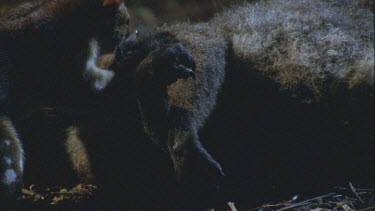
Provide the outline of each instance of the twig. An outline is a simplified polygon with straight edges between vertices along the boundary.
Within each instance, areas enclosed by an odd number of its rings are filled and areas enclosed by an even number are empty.
[[[280,207],[281,206],[289,206],[291,203],[291,201],[288,201],[284,202],[276,204],[267,204],[254,208],[253,208],[248,211],[258,210],[264,208]]]
[[[232,211],[237,211],[237,210],[233,202],[229,202],[227,203],[231,210]]]
[[[340,207],[346,211],[355,211],[353,209],[346,204],[344,204]]]
[[[370,192],[374,192],[375,190],[375,189],[370,189],[366,188],[368,189],[364,188],[356,188],[357,191],[362,192],[368,192],[366,191]],[[341,187],[334,187],[334,189],[341,190],[346,190],[349,188]]]
[[[364,202],[359,195],[354,187],[351,182],[349,182],[349,186],[352,191],[361,203],[364,204]]]
[[[335,193],[331,193],[329,194],[317,197],[307,200],[294,204],[291,205],[277,210],[277,211],[281,211],[286,210],[300,206],[306,205],[307,204],[313,201],[315,201],[319,199],[326,198],[324,197],[329,197],[335,195]]]
[[[360,211],[374,211],[375,209],[374,207],[370,207],[368,208],[367,208],[359,210]]]

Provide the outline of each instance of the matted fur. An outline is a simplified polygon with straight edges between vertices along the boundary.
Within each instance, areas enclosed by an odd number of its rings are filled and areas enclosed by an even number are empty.
[[[70,0],[66,0],[62,4],[62,1],[54,0],[50,1],[40,0],[34,0],[36,1],[28,2],[24,3],[17,7],[7,12],[0,20],[0,29],[3,31],[13,31],[22,29],[23,30],[38,27],[35,23],[48,22],[61,17],[65,11],[73,8],[82,3],[81,1]],[[98,6],[100,3],[98,0]]]
[[[374,83],[374,15],[370,9],[362,6],[367,5],[362,1],[336,1],[332,0],[328,1],[314,0],[308,1],[292,0],[288,1],[278,0],[273,0],[251,4],[245,4],[231,9],[213,19],[212,24],[223,29],[229,36],[233,44],[234,52],[237,56],[252,64],[265,75],[272,78],[280,85],[281,89],[295,91],[304,89],[315,97],[319,97],[333,89],[348,89],[352,89],[356,87],[372,87]]]
[[[371,10],[364,8],[360,3],[353,1],[297,1],[270,0],[265,2],[248,3],[229,9],[226,13],[218,14],[210,23],[196,24],[182,23],[158,29],[159,36],[148,37],[148,42],[155,43],[152,48],[140,46],[140,52],[152,52],[157,44],[163,49],[162,38],[172,34],[190,51],[197,64],[196,79],[180,80],[168,86],[166,93],[158,92],[148,78],[138,78],[138,83],[146,92],[138,92],[141,113],[150,115],[144,115],[143,122],[152,139],[168,140],[170,154],[177,170],[188,165],[196,167],[203,164],[194,157],[186,158],[181,165],[178,161],[181,156],[176,149],[180,148],[185,152],[193,151],[184,143],[196,143],[209,141],[223,130],[224,136],[219,136],[211,142],[218,146],[221,142],[232,143],[224,146],[234,149],[233,143],[240,143],[235,153],[243,155],[239,150],[249,149],[249,158],[274,165],[279,162],[277,155],[264,157],[258,153],[263,150],[268,153],[275,149],[299,143],[301,134],[295,126],[302,126],[301,130],[312,127],[322,132],[313,138],[307,139],[314,134],[306,132],[306,142],[300,141],[308,146],[314,141],[319,144],[318,136],[329,138],[330,129],[316,127],[315,122],[329,121],[330,117],[315,115],[327,112],[333,116],[337,115],[348,120],[347,109],[354,111],[358,108],[352,104],[351,93],[362,95],[359,111],[365,111],[371,97],[374,80],[374,53],[373,44],[374,40],[373,17]],[[151,72],[158,68],[144,65],[153,62],[146,59],[136,68]],[[212,121],[221,127],[214,128],[213,134],[206,129]],[[201,178],[210,178],[210,172],[199,171]],[[277,140],[291,138],[294,134],[299,140],[292,139],[288,142]],[[133,49],[120,48],[120,55]],[[293,127],[293,131],[278,133]],[[284,120],[296,118],[290,123]],[[364,125],[356,125],[352,128],[360,128]],[[160,130],[160,125],[165,125],[164,130]],[[331,125],[343,123],[333,121]],[[366,138],[369,133],[363,129]],[[352,166],[359,166],[354,160]],[[239,134],[229,134],[234,130]],[[224,163],[231,159],[224,158]],[[271,136],[263,135],[270,132]],[[312,103],[314,99],[319,103]],[[303,152],[310,153],[309,149]],[[200,136],[205,133],[210,135]]]
[[[195,126],[198,130],[205,124],[205,120],[213,110],[216,103],[216,99],[225,77],[225,59],[227,48],[227,43],[223,35],[213,28],[210,28],[208,24],[197,24],[193,25],[187,24],[178,24],[164,29],[175,34],[176,36],[187,49],[190,50],[197,64],[196,76],[197,80],[180,80],[168,87],[168,95],[170,98],[170,102],[172,107],[182,108],[192,113],[189,114]],[[176,119],[181,118],[179,121],[189,119],[187,118],[176,117]]]

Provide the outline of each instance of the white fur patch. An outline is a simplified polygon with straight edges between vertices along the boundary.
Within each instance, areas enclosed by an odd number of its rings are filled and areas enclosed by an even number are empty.
[[[17,178],[17,175],[14,169],[7,169],[4,174],[4,177],[2,182],[6,184],[10,184],[15,182]]]
[[[11,158],[7,156],[6,157],[5,155],[4,160],[7,165],[11,165],[13,162]]]
[[[21,171],[22,173],[24,170],[24,161],[25,157],[23,149],[22,148],[20,153],[22,154],[20,155],[21,159],[19,161],[19,168]]]
[[[7,146],[10,146],[11,144],[11,140],[6,140],[4,141]]]
[[[100,49],[99,45],[96,39],[92,39],[89,43],[89,57],[86,63],[85,73],[84,74],[87,80],[89,80],[93,89],[100,91],[103,90],[111,81],[113,78],[115,74],[114,72],[109,70],[103,69],[97,66],[96,63],[97,60],[99,55]]]

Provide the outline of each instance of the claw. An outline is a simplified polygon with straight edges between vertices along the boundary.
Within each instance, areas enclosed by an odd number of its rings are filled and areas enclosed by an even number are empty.
[[[186,79],[190,77],[192,77],[195,81],[195,74],[193,70],[189,68],[183,66],[179,66],[181,67],[178,67],[178,71],[179,69],[177,76],[179,78]]]
[[[179,59],[178,59],[180,64],[178,70],[179,68],[178,78],[181,78],[186,79],[190,77],[192,77],[195,81],[195,76],[196,64],[194,59],[192,55],[180,44],[179,44],[176,46],[179,52]]]
[[[181,55],[180,62],[182,63],[180,64],[186,67],[191,69],[193,71],[197,70],[196,69],[196,65],[195,61],[191,55],[189,53],[185,52]]]

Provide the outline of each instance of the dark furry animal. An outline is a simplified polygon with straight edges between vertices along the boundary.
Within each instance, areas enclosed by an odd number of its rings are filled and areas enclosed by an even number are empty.
[[[240,178],[249,177],[264,180],[269,175],[278,175],[278,184],[285,184],[286,175],[279,174],[285,169],[297,167],[300,171],[292,176],[293,181],[302,181],[321,166],[317,160],[347,152],[364,153],[351,159],[341,158],[341,162],[348,164],[347,168],[374,176],[373,168],[367,169],[361,164],[363,160],[371,161],[370,156],[374,149],[372,132],[368,126],[374,123],[372,118],[374,74],[374,40],[373,13],[368,9],[362,7],[355,1],[289,1],[273,0],[239,6],[220,14],[209,23],[192,25],[182,24],[161,28],[154,35],[148,36],[135,43],[120,45],[116,57],[117,63],[129,64],[116,67],[123,72],[129,72],[135,80],[137,95],[146,135],[168,147],[178,178],[181,182],[202,181],[206,185],[211,182],[218,184],[214,178],[222,174],[221,167],[201,145],[200,139],[208,144],[217,157],[228,166],[229,175]],[[180,64],[185,65],[184,60],[178,59],[181,51],[180,42],[192,55],[196,62],[195,80],[191,79],[175,81]],[[362,140],[360,147],[350,147],[357,138]],[[343,179],[352,177],[339,170]],[[253,182],[254,187],[262,186],[263,182]],[[293,156],[288,158],[287,154],[300,156],[297,162]],[[330,175],[328,181],[333,182],[334,173]],[[362,174],[354,178],[359,182]],[[309,166],[304,169],[303,161]],[[335,164],[328,161],[330,167]]]
[[[372,186],[375,175],[375,169],[367,164],[374,162],[373,154],[375,146],[373,129],[369,125],[374,125],[374,114],[371,110],[374,105],[374,26],[373,12],[359,1],[279,1],[275,0],[239,6],[219,15],[211,21],[212,26],[221,28],[232,44],[228,65],[226,82],[221,96],[218,100],[217,109],[202,135],[207,138],[209,148],[221,162],[230,179],[227,192],[240,197],[251,194],[259,196],[254,190],[270,190],[284,197],[296,192],[312,194],[320,192],[336,185],[346,185],[347,180],[363,186]],[[219,131],[216,129],[226,127],[226,122],[233,123],[232,127]],[[247,140],[234,143],[232,140]],[[265,197],[271,197],[265,193]]]
[[[66,0],[62,1],[56,0],[37,0],[22,4],[1,17],[0,22],[0,112],[1,119],[0,136],[0,204],[4,206],[5,201],[13,197],[20,189],[22,183],[24,160],[22,145],[12,122],[20,121],[26,117],[28,113],[44,107],[79,107],[83,102],[92,103],[91,99],[105,88],[113,78],[115,72],[99,68],[95,63],[101,52],[110,52],[126,31],[126,25],[129,18],[124,4],[117,1]],[[71,137],[77,135],[73,127],[68,133]],[[78,170],[81,164],[75,162],[72,154],[72,160]],[[68,138],[68,142],[72,142],[73,138]]]
[[[223,36],[212,29],[206,24],[192,26],[184,25],[158,33],[139,37],[139,41],[125,41],[121,43],[116,52],[115,65],[114,70],[125,74],[118,78],[125,78],[129,81],[133,81],[145,134],[155,142],[166,146],[171,156],[179,182],[192,189],[199,187],[203,194],[209,191],[215,191],[223,175],[221,167],[204,148],[200,142],[198,132],[214,107],[216,96],[224,79],[226,42]],[[208,85],[211,89],[194,89],[196,87]],[[189,198],[193,201],[202,196]],[[180,32],[173,35],[169,32]],[[211,80],[213,77],[219,81]],[[211,61],[210,63],[204,61]]]

